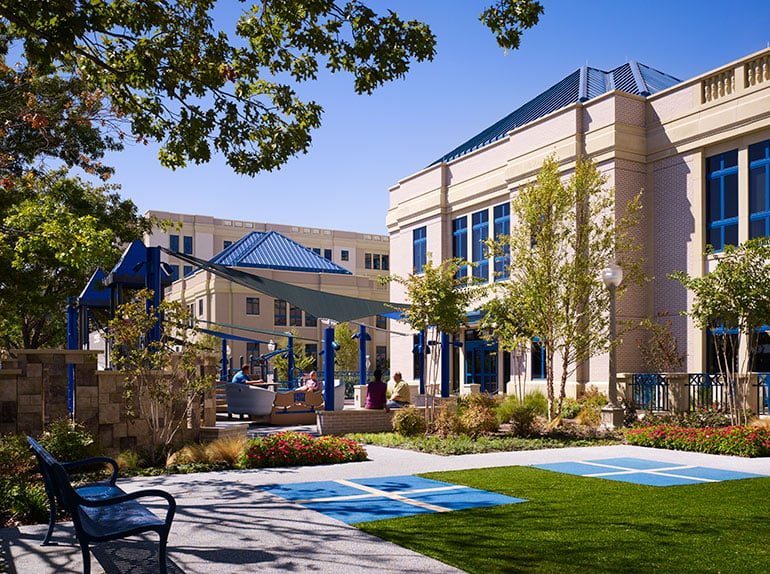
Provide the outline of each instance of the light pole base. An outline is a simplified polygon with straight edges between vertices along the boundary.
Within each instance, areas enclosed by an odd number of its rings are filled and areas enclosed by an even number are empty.
[[[607,405],[601,409],[601,414],[602,428],[609,429],[613,429],[622,427],[624,422],[624,408],[611,405]]]

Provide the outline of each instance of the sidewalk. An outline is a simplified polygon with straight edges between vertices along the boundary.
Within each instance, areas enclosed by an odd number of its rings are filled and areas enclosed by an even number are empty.
[[[270,572],[355,573],[359,572],[400,573],[456,573],[460,570],[379,539],[316,512],[308,510],[259,489],[260,485],[413,474],[435,471],[586,460],[613,457],[634,457],[770,475],[770,459],[749,459],[659,450],[620,445],[616,446],[480,454],[449,457],[371,446],[367,446],[370,460],[364,462],[312,467],[281,468],[126,479],[119,483],[128,491],[151,487],[163,488],[175,496],[179,505],[169,540],[169,574],[204,574]],[[47,526],[39,525],[0,530],[0,572],[27,574],[82,572],[82,562],[71,524],[58,524],[53,538],[56,545],[44,547],[39,546]],[[157,571],[157,537],[151,535],[144,539],[139,538],[97,545],[92,552],[92,572],[144,574]],[[3,571],[2,557],[9,563]]]

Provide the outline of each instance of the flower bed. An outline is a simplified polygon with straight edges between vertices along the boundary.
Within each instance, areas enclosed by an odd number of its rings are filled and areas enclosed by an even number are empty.
[[[288,431],[250,440],[241,461],[241,466],[245,468],[252,468],[331,464],[366,460],[367,453],[363,446],[353,441],[344,438],[333,436],[322,436],[318,438],[306,433]]]
[[[770,456],[770,429],[759,427],[732,426],[724,427],[691,428],[664,424],[660,425],[626,430],[626,441],[630,444],[658,448],[749,457],[757,457]]]

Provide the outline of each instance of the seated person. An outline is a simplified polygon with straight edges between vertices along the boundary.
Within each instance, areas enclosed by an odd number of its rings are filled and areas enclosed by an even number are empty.
[[[382,380],[382,372],[380,369],[376,369],[373,374],[374,380],[368,383],[367,388],[367,392],[365,404],[366,409],[384,409],[388,411],[386,395],[387,385]]]
[[[294,389],[295,391],[318,392],[322,390],[321,384],[318,380],[316,371],[310,371],[305,378],[303,385]]]
[[[400,408],[409,405],[411,400],[409,386],[407,382],[402,379],[401,373],[397,371],[393,374],[394,386],[390,399],[387,403],[387,408]]]
[[[231,383],[248,384],[262,384],[265,382],[262,379],[254,380],[250,378],[250,364],[241,365],[241,369],[233,376]]]

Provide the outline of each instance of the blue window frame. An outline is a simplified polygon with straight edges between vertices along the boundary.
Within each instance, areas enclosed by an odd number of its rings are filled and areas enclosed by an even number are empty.
[[[274,325],[279,326],[287,326],[287,302],[283,300],[276,299],[274,302]]]
[[[770,237],[770,140],[749,146],[749,197],[750,219],[749,238]]]
[[[178,265],[169,265],[171,277],[172,281],[175,281],[179,279],[180,266]]]
[[[489,281],[489,262],[487,256],[487,249],[485,242],[489,237],[489,217],[487,209],[472,214],[472,243],[471,250],[472,262],[476,264],[473,268],[473,276],[477,277],[485,281]]]
[[[494,207],[494,236],[496,240],[510,235],[510,203],[505,203]],[[494,262],[495,281],[503,280],[509,277],[510,254],[509,256],[510,245],[506,244],[503,248],[504,254],[495,257]]]
[[[532,340],[531,347],[531,380],[546,379],[545,358],[545,349],[540,341],[537,337]]]
[[[183,239],[183,253],[186,254],[193,254],[193,237],[191,236],[184,236]]]
[[[183,268],[183,276],[186,277],[192,275],[193,271],[193,266],[189,265],[184,265]]]
[[[169,235],[169,249],[174,252],[179,252],[179,245],[180,247],[179,239],[179,235]]]
[[[332,249],[324,249],[324,258],[325,258],[330,261],[332,260]]]
[[[246,354],[249,359],[255,358],[259,357],[260,353],[259,347],[259,343],[253,342],[246,342]]]
[[[468,235],[467,222],[467,216],[463,216],[455,219],[452,222],[453,248],[453,257],[465,260],[468,260],[468,246],[467,239]],[[467,266],[464,266],[458,270],[457,275],[459,277],[463,277],[467,275]]]
[[[423,268],[427,262],[427,228],[424,226],[413,230],[413,273],[419,274],[423,273]]]
[[[715,251],[723,251],[725,245],[738,245],[738,153],[736,149],[707,159],[707,243],[713,246]]]
[[[246,297],[246,315],[260,315],[260,299],[257,297]]]

